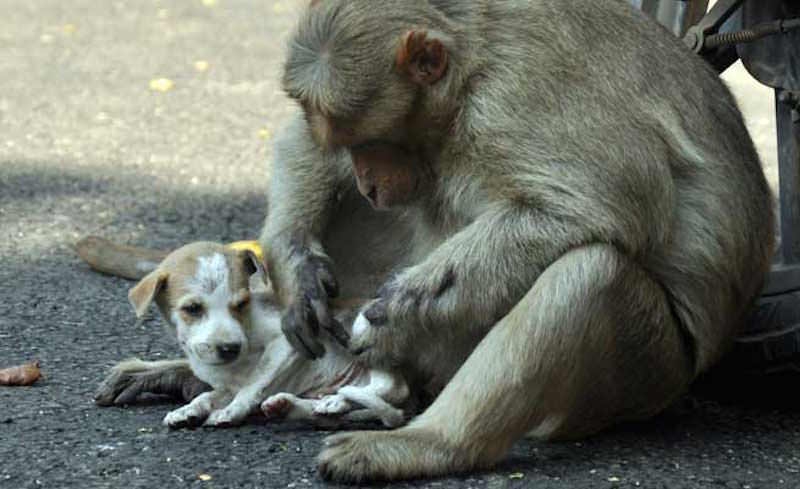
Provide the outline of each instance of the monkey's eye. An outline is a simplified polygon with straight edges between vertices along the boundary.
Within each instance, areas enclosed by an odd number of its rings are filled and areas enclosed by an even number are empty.
[[[204,308],[202,304],[198,302],[191,302],[181,307],[182,312],[183,312],[189,316],[195,318],[202,316],[204,312]]]
[[[250,297],[246,296],[231,306],[235,311],[240,312],[240,313],[244,311],[250,303]]]

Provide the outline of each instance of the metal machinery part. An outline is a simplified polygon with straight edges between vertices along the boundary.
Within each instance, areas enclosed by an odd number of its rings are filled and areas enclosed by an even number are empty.
[[[697,1],[689,0],[631,0],[632,5],[648,14],[672,32],[679,37],[683,37],[690,27],[696,24],[705,15],[708,4],[708,0],[701,0]]]
[[[633,6],[647,13],[683,40],[689,49],[702,56],[721,73],[740,58],[750,74],[760,82],[775,89],[778,145],[779,151],[779,210],[778,247],[771,272],[761,298],[726,363],[728,368],[747,371],[771,371],[800,370],[800,27],[800,0],[718,0],[708,12],[709,0],[630,0]]]

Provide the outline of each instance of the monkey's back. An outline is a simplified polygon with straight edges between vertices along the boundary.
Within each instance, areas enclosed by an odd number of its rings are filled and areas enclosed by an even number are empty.
[[[744,314],[760,291],[773,251],[774,220],[771,195],[753,144],[730,92],[712,69],[671,34],[622,1],[540,0],[531,2],[481,2],[481,24],[495,27],[482,33],[485,64],[472,76],[472,97],[465,111],[471,127],[466,133],[486,164],[473,170],[497,176],[515,197],[563,219],[583,223],[595,230],[593,239],[613,243],[639,262],[663,286],[683,327],[691,334],[698,373],[718,358],[732,340]]]

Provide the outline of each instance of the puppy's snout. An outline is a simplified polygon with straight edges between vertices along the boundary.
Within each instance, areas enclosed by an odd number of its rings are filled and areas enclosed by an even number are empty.
[[[242,345],[239,343],[225,343],[219,345],[216,347],[219,358],[225,361],[231,361],[236,359],[240,353]]]

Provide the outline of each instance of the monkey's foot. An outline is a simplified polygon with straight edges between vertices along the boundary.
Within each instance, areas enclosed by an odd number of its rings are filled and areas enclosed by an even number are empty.
[[[434,434],[418,429],[402,429],[393,431],[377,431],[344,433],[331,436],[325,440],[326,447],[318,457],[318,470],[321,477],[329,481],[358,484],[373,481],[388,481],[437,476],[467,470],[474,467],[460,451],[449,447]]]
[[[201,394],[210,390],[209,386],[195,377],[189,367],[169,366],[157,366],[157,362],[144,362],[137,359],[122,362],[113,368],[97,389],[94,395],[94,402],[100,406],[116,406],[133,404],[141,394],[167,395],[189,402]]]

